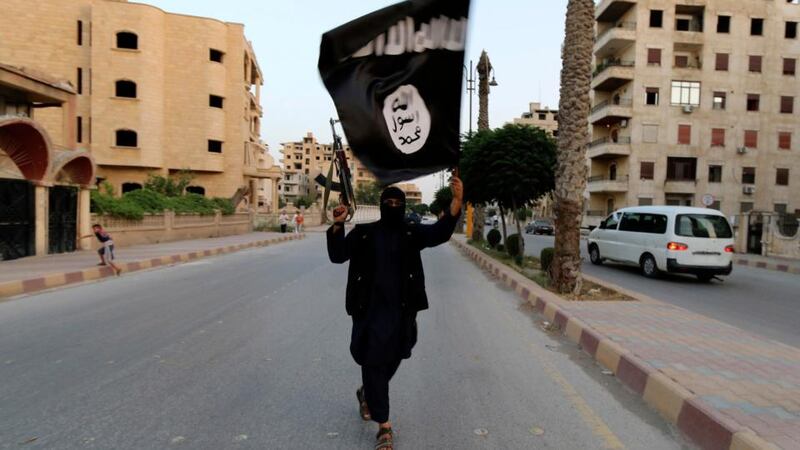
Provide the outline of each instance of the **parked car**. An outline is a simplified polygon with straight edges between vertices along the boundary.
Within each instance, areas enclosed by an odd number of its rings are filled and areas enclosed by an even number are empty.
[[[410,224],[417,224],[421,223],[422,219],[422,217],[418,214],[414,212],[411,212],[406,215],[406,222]]]
[[[645,276],[653,278],[661,272],[692,274],[702,281],[708,281],[719,275],[729,275],[732,271],[732,259],[734,251],[733,231],[728,221],[721,212],[712,209],[669,206],[647,206],[626,208],[616,211],[601,222],[600,226],[591,231],[588,238],[588,249],[591,262],[599,266],[605,260],[638,265]]]
[[[525,230],[525,234],[545,234],[550,235],[554,234],[554,229],[553,225],[550,221],[546,220],[535,220],[526,225]]]

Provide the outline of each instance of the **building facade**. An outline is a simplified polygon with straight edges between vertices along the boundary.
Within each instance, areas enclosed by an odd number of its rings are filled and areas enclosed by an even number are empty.
[[[90,150],[97,164],[97,180],[110,182],[118,193],[140,188],[149,173],[165,175],[188,169],[195,176],[191,191],[209,196],[235,198],[265,205],[278,202],[276,198],[258,198],[258,192],[265,192],[264,183],[276,184],[280,176],[280,168],[258,166],[269,163],[260,135],[261,108],[260,93],[263,78],[251,45],[244,36],[244,25],[205,18],[169,13],[153,6],[119,0],[41,0],[33,3],[23,0],[3,1],[3,14],[0,18],[0,63],[38,70],[69,81],[77,94],[73,129],[77,144]],[[55,139],[59,139],[64,131],[56,126],[58,115],[43,113],[38,119]]]
[[[722,211],[729,216],[753,210],[788,212],[800,211],[800,103],[800,79],[798,75],[800,6],[797,1],[737,0],[676,1],[672,0],[603,0],[596,6],[596,40],[590,123],[593,138],[588,150],[590,170],[586,224],[595,226],[608,213],[621,207],[654,204],[708,206]]]
[[[522,114],[520,118],[515,118],[513,122],[515,124],[528,125],[537,127],[545,130],[553,137],[558,136],[558,110],[552,110],[546,106],[543,108],[540,103],[536,102],[529,103],[529,111]]]
[[[320,143],[312,133],[308,132],[302,141],[282,143],[281,153],[284,176],[279,188],[281,195],[285,202],[296,202],[300,197],[317,196],[323,191],[323,187],[314,181],[318,175],[327,176],[333,160],[333,145]],[[357,189],[360,184],[376,181],[374,177],[369,170],[360,163],[354,156],[350,147],[346,144],[344,148],[353,179],[353,188]]]
[[[422,202],[422,193],[420,189],[416,184],[412,183],[401,183],[394,185],[405,193],[406,197],[406,202],[407,206],[421,204]]]

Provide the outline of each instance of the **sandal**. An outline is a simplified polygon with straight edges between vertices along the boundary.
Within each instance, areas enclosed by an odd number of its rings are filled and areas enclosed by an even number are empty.
[[[380,428],[376,437],[377,442],[375,446],[375,450],[393,450],[393,433],[391,427],[386,427],[384,428]]]
[[[359,404],[359,410],[361,418],[365,421],[371,420],[371,415],[369,411],[368,406],[365,399],[363,391],[363,387],[360,387],[356,393]]]

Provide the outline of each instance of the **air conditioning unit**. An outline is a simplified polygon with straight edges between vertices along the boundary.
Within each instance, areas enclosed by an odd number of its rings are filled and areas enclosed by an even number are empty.
[[[756,190],[757,189],[753,186],[744,186],[743,189],[743,193],[749,195],[755,194]]]
[[[620,128],[627,128],[628,126],[628,120],[626,119],[624,119],[620,121]]]
[[[692,105],[684,105],[683,108],[683,112],[687,114],[689,114],[693,112],[694,108]]]
[[[737,148],[737,153],[740,154],[746,154],[747,152],[747,147],[743,146]]]

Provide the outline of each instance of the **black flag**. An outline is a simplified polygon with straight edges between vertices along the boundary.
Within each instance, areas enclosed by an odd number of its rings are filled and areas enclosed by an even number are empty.
[[[458,161],[460,142],[459,130],[464,54],[468,24],[469,0],[409,0],[388,7],[359,18],[326,33],[322,37],[318,67],[323,81],[334,101],[348,142],[354,154],[376,177],[381,184],[389,184],[415,178],[455,166]]]

